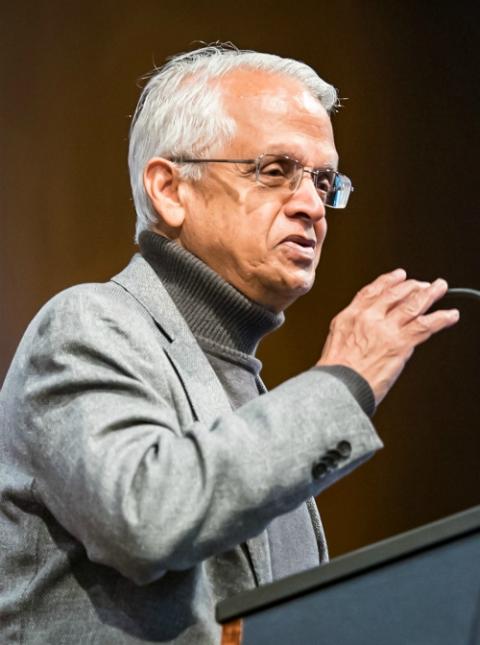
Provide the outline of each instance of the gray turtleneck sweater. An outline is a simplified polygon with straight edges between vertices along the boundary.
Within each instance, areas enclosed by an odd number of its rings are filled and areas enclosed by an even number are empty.
[[[276,314],[249,299],[209,268],[206,264],[174,242],[148,231],[141,233],[139,242],[141,253],[156,272],[205,353],[228,397],[233,410],[266,391],[260,377],[261,363],[255,356],[255,351],[261,338],[281,325],[285,319],[283,313]],[[319,554],[310,516],[306,504],[302,504],[297,509],[273,520],[267,528],[270,549],[273,578],[277,579],[319,565]],[[367,413],[372,413],[374,408],[374,398],[368,383],[354,371],[342,366],[323,368],[341,379],[349,388]]]

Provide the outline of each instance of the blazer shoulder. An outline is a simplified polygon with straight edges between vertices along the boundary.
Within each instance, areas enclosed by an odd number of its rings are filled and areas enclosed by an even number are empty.
[[[89,283],[73,286],[57,294],[45,304],[31,322],[29,329],[43,331],[47,326],[56,328],[57,332],[72,330],[78,332],[86,325],[98,327],[102,323],[113,323],[119,327],[130,327],[133,321],[138,325],[143,322],[152,324],[152,319],[148,312],[130,293],[114,282],[109,281],[104,283]]]
[[[139,254],[135,254],[125,268],[119,273],[106,282],[85,283],[72,286],[58,293],[44,304],[33,319],[30,325],[35,328],[38,324],[58,318],[67,318],[62,322],[68,322],[69,318],[77,318],[79,323],[92,316],[109,317],[114,317],[119,323],[123,320],[128,320],[133,316],[140,316],[147,320],[152,318],[149,308],[136,297],[135,291],[136,283],[148,277],[150,291],[155,293],[155,298],[161,300],[165,297],[163,288],[151,269]],[[124,276],[129,277],[132,285],[123,284],[121,278]]]
[[[44,305],[29,324],[17,349],[11,366],[32,362],[33,357],[49,355],[53,357],[68,353],[72,360],[81,353],[97,351],[118,356],[123,355],[132,356],[137,352],[145,353],[147,345],[153,352],[154,346],[159,347],[168,341],[148,311],[130,293],[114,282],[110,281],[103,283],[80,284],[69,288],[57,294]]]

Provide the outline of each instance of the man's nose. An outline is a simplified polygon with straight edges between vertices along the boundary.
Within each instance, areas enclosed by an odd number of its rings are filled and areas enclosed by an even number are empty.
[[[325,205],[313,182],[313,179],[310,174],[304,173],[302,180],[299,187],[291,196],[286,205],[285,210],[286,214],[290,216],[297,216],[302,215],[307,218],[314,220],[318,220],[326,216],[326,212]]]

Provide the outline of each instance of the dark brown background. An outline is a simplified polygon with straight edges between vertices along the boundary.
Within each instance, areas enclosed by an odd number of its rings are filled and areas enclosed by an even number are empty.
[[[343,170],[352,176],[357,189],[347,212],[329,214],[329,236],[314,290],[288,311],[287,325],[263,343],[264,379],[272,386],[314,364],[332,317],[360,287],[382,272],[403,265],[411,276],[431,279],[444,275],[452,286],[480,286],[478,245],[479,227],[479,24],[473,3],[456,3],[447,9],[428,3],[272,1],[250,2],[174,2],[121,0],[104,2],[2,2],[0,18],[1,131],[0,164],[1,288],[0,381],[26,324],[43,302],[59,290],[77,282],[105,280],[124,265],[133,251],[133,216],[126,162],[128,124],[138,96],[137,79],[168,55],[189,48],[194,40],[231,40],[241,47],[264,50],[305,60],[339,88],[346,106],[334,119]],[[462,323],[420,348],[374,419],[387,448],[360,470],[324,493],[319,500],[333,555],[480,503],[478,413],[479,303],[460,302]]]

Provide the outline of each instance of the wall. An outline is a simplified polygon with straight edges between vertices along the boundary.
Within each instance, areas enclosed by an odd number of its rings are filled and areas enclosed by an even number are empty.
[[[0,154],[0,294],[0,381],[27,323],[46,299],[72,283],[105,280],[123,266],[133,251],[133,218],[126,163],[128,122],[138,95],[137,79],[168,55],[191,47],[193,41],[231,40],[241,47],[264,50],[305,60],[339,88],[345,105],[334,121],[342,169],[353,178],[356,190],[348,211],[329,214],[329,236],[314,290],[289,310],[286,326],[263,342],[264,378],[271,387],[315,363],[332,317],[346,305],[360,287],[384,271],[403,266],[411,276],[428,279],[445,276],[452,286],[480,286],[478,240],[480,227],[478,198],[479,26],[473,2],[450,8],[420,3],[345,2],[206,2],[114,1],[73,3],[41,1],[3,4],[0,16],[1,141]],[[325,492],[319,500],[334,555],[479,503],[477,456],[480,449],[477,407],[480,309],[478,303],[460,302],[462,323],[420,348],[374,418],[386,448],[359,471]]]

